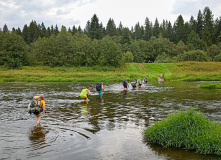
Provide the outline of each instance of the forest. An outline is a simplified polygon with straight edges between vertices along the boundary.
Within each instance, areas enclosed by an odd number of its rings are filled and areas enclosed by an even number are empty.
[[[38,24],[33,19],[28,26],[26,23],[22,29],[13,27],[12,30],[9,30],[6,23],[0,31],[0,65],[9,68],[15,69],[24,66],[30,66],[43,65],[52,67],[61,66],[103,66],[118,67],[128,63],[173,63],[186,61],[217,62],[221,62],[221,17],[215,19],[209,7],[205,7],[203,11],[199,10],[196,19],[192,15],[187,23],[180,14],[173,25],[168,19],[159,24],[157,17],[154,23],[150,22],[148,18],[145,19],[144,25],[137,23],[132,28],[124,27],[121,21],[117,28],[113,19],[109,19],[105,28],[95,13],[88,22],[83,30],[80,26],[74,26],[70,29],[63,26],[59,29],[57,25],[48,27],[45,27],[44,23]]]

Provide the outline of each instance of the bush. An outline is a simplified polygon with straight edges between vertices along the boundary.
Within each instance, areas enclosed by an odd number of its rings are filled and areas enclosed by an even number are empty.
[[[144,132],[147,141],[162,145],[168,147],[174,147],[178,148],[194,150],[199,153],[204,154],[214,154],[221,155],[221,124],[215,123],[205,118],[203,114],[197,112],[192,109],[185,111],[181,111],[175,114],[172,114],[167,118],[160,122],[157,122],[152,126],[146,129]]]
[[[219,54],[218,55],[214,57],[214,61],[217,62],[221,62],[221,53]]]
[[[199,61],[204,62],[202,61],[206,62],[210,60],[210,59],[206,53],[205,51],[201,50],[191,50],[193,51],[184,52],[184,54],[182,54],[178,55],[178,61]]]

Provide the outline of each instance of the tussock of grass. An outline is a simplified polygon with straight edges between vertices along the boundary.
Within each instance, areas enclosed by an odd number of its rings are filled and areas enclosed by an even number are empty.
[[[204,83],[200,85],[200,88],[215,89],[221,89],[221,83]]]
[[[168,147],[173,147],[185,149],[194,150],[199,153],[204,154],[212,154],[221,155],[221,124],[215,123],[205,118],[204,114],[196,112],[192,109],[185,111],[180,111],[180,113],[172,114],[167,118],[160,122],[157,122],[152,126],[148,128],[144,131],[145,137],[147,141],[162,145]]]

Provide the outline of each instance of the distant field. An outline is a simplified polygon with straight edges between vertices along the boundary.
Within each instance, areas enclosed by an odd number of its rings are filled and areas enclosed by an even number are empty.
[[[146,77],[151,81],[155,81],[160,74],[164,74],[165,80],[176,81],[221,81],[221,62],[185,62],[181,63],[129,63],[125,66],[120,68],[102,67],[97,66],[93,67],[55,67],[53,68],[45,66],[40,66],[32,67],[26,66],[19,70],[15,70],[7,69],[1,66],[0,69],[0,82],[95,82],[99,81],[106,82],[120,82],[125,79],[130,80],[140,78],[142,79]]]

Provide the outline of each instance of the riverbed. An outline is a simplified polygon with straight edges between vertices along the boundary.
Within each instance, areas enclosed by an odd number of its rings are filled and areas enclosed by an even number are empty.
[[[166,148],[148,143],[144,141],[143,132],[144,129],[165,118],[170,114],[183,110],[193,108],[203,113],[207,118],[221,124],[221,98],[220,100],[221,90],[217,90],[201,89],[199,86],[201,82],[151,82],[133,90],[130,86],[128,91],[124,91],[122,83],[108,84],[104,84],[104,89],[102,97],[99,96],[95,88],[96,84],[74,83],[0,83],[0,160],[9,159],[54,159],[67,159],[86,160],[90,159],[103,160],[129,159],[140,160],[146,159],[157,160],[184,160],[188,159],[201,160],[214,160],[221,159],[220,156],[198,154],[193,151],[189,151],[178,149]],[[36,125],[36,116],[28,113],[28,105],[31,101],[32,97],[40,94],[44,94],[46,103],[46,113],[42,116],[40,125]],[[87,104],[79,97],[80,93],[86,86],[89,86],[92,93]]]

